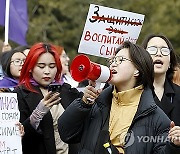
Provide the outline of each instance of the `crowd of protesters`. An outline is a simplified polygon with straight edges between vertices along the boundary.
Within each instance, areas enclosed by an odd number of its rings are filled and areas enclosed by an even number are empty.
[[[127,41],[122,44],[116,51],[115,55],[109,59],[108,64],[112,74],[112,79],[104,89],[95,89],[96,81],[89,81],[89,85],[85,87],[83,92],[78,90],[79,83],[73,80],[69,71],[69,62],[70,60],[63,46],[40,42],[31,46],[19,46],[15,48],[1,44],[0,59],[1,68],[0,75],[0,92],[10,92],[17,93],[18,105],[20,113],[20,119],[17,124],[22,136],[22,146],[23,154],[116,154],[156,154],[180,154],[180,148],[180,74],[178,60],[173,46],[166,36],[153,34],[146,37],[141,46]],[[166,138],[168,140],[153,141],[145,142],[142,137]],[[49,85],[59,85],[60,88],[56,91],[49,90]]]

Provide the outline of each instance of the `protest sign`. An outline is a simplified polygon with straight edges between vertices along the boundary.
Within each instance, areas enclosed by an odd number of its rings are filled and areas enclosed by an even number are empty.
[[[15,125],[15,122],[2,122],[4,123],[0,123],[0,154],[22,154],[22,152],[21,137],[19,131],[18,126]]]
[[[144,20],[144,15],[125,11],[115,9],[101,6],[97,5],[91,4],[89,10],[86,21],[81,39],[79,46],[78,52],[107,58],[112,56],[114,53],[117,47],[119,47],[124,41],[128,40],[134,43],[136,43],[137,40],[141,30]]]
[[[0,122],[6,122],[19,121],[19,116],[20,116],[18,108],[17,94],[15,93],[0,93]]]
[[[18,108],[17,94],[15,93],[0,93],[0,154],[2,153],[3,154],[7,153],[8,154],[22,154],[22,151],[21,138],[18,126],[14,125],[19,121],[20,115]]]

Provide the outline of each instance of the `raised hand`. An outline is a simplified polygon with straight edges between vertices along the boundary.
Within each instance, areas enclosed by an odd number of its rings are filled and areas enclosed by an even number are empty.
[[[170,138],[171,142],[173,142],[175,145],[180,146],[180,126],[175,126],[175,124],[172,120],[170,124],[170,129],[168,137]]]
[[[22,137],[23,137],[25,133],[24,130],[24,126],[19,122],[18,122],[14,125],[18,126],[21,138]]]
[[[95,81],[91,81],[90,79],[89,83],[88,87],[87,85],[84,91],[83,101],[88,104],[93,104],[95,99],[98,97],[102,90],[101,89],[97,89],[95,88],[96,84],[96,82]]]

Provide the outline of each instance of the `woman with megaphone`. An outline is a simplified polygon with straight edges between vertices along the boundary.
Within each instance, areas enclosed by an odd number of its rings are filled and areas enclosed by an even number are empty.
[[[174,154],[179,153],[180,148],[176,148],[176,146],[168,140],[168,133],[170,126],[170,120],[160,108],[155,104],[153,96],[154,94],[153,84],[154,78],[154,70],[152,58],[143,48],[128,41],[122,44],[117,50],[115,55],[109,61],[109,67],[112,73],[112,77],[110,81],[111,85],[102,91],[94,89],[95,83],[91,81],[84,91],[84,96],[73,101],[71,104],[61,116],[58,121],[58,129],[62,140],[67,143],[80,143],[79,154],[146,154]]]

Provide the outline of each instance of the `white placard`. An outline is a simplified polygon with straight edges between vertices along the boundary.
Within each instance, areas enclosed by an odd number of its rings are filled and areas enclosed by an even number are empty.
[[[97,5],[91,4],[89,10],[85,25],[79,46],[78,52],[107,58],[112,56],[114,53],[117,47],[119,47],[124,41],[128,40],[134,43],[136,43],[137,40],[141,30],[144,20],[144,15],[115,9],[101,6]]]
[[[0,154],[22,154],[21,135],[20,137],[18,126],[15,125],[15,122],[9,122],[3,123],[5,122],[1,123],[0,124]]]
[[[15,122],[19,121],[20,114],[18,108],[17,94],[15,93],[0,93],[0,122],[10,122],[15,121]]]
[[[18,126],[14,125],[19,121],[20,114],[18,108],[17,94],[15,93],[0,93],[0,154],[22,154],[22,151],[21,138]]]

